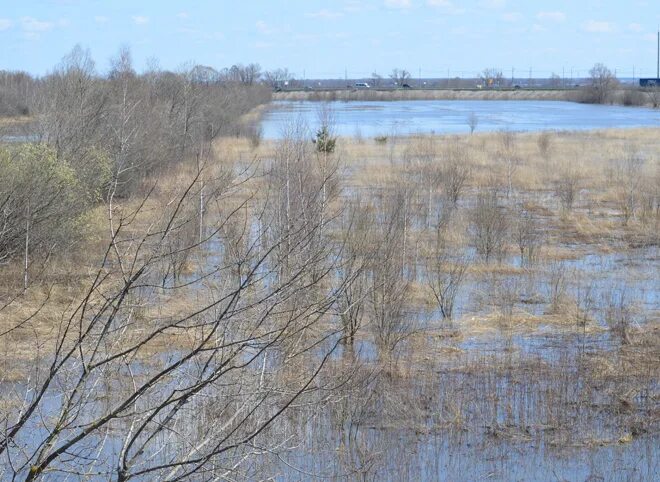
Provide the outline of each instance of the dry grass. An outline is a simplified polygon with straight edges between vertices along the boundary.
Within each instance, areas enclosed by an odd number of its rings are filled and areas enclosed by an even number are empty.
[[[34,118],[27,116],[17,116],[13,117],[0,117],[0,127],[10,126],[15,125],[21,125],[26,124],[34,120]]]
[[[560,89],[552,90],[492,90],[466,89],[380,90],[343,90],[321,91],[301,91],[275,92],[273,96],[274,100],[292,100],[296,101],[305,100],[325,101],[332,100],[464,100],[567,100],[571,98],[573,91]]]
[[[544,242],[538,258],[543,262],[574,259],[586,253],[611,252],[621,249],[621,242],[649,232],[637,218],[624,226],[619,217],[608,166],[632,149],[644,153],[646,160],[641,178],[657,180],[660,146],[657,142],[659,129],[631,129],[587,132],[551,132],[548,153],[539,150],[539,134],[514,134],[515,152],[519,160],[513,181],[514,190],[543,221]],[[79,297],[86,282],[94,271],[102,248],[109,239],[106,207],[100,206],[86,217],[87,241],[79,247],[75,257],[53,261],[42,285],[22,295],[18,304],[3,312],[1,326],[6,327],[37,310],[43,301],[46,287],[58,283],[51,295],[48,310],[12,335],[12,342],[30,339],[34,333],[46,338],[74,300]],[[390,139],[384,144],[345,138],[339,139],[337,155],[343,168],[343,184],[350,189],[368,190],[375,188],[389,189],[417,167],[414,158],[407,164],[403,161],[420,139],[414,136]],[[500,159],[501,135],[496,132],[466,136],[436,136],[434,140],[440,160],[446,144],[459,145],[473,170],[462,201],[466,206],[482,186],[491,183],[505,185],[505,175]],[[467,315],[457,321],[458,336],[499,335],[503,329],[518,333],[534,331],[541,325],[550,325],[562,330],[576,330],[575,322],[564,312],[533,316],[518,306],[505,327],[497,310],[477,315]],[[166,208],[196,172],[197,167],[193,162],[179,166],[160,179],[152,196],[145,205],[142,214],[126,230],[128,235],[140,233],[166,213]],[[221,138],[214,145],[217,157],[213,165],[208,166],[205,175],[212,179],[224,169],[273,158],[275,144],[271,140],[255,146],[246,138]],[[580,172],[580,193],[574,209],[567,213],[561,211],[552,188],[566,164],[577,164]],[[493,276],[522,276],[526,271],[512,263],[472,263],[468,273],[472,280]],[[168,303],[166,309],[155,303],[141,311],[141,316],[151,320],[172,317],[189,309],[192,301],[182,298],[176,303]],[[422,279],[411,283],[409,303],[415,309],[432,307],[432,295]],[[448,236],[450,245],[459,248],[471,242],[468,234],[469,220],[460,214],[455,219]],[[425,229],[411,228],[409,244],[422,259],[429,254],[432,241]],[[2,297],[8,297],[21,278],[20,265],[5,266],[0,273],[4,281]],[[137,207],[138,200],[127,200],[116,206],[117,212],[129,212]],[[186,264],[186,272],[191,273],[197,268],[193,259]],[[31,355],[32,347],[17,351],[19,357]],[[516,249],[510,245],[506,250],[509,256],[516,256]],[[589,323],[585,330],[596,330],[595,325]]]

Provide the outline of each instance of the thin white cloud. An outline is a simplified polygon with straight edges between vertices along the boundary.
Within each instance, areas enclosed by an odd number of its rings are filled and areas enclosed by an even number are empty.
[[[144,25],[148,23],[149,23],[149,17],[137,15],[138,16],[132,16],[132,21],[137,25]]]
[[[582,29],[589,33],[610,33],[614,31],[614,27],[612,23],[606,21],[588,20],[582,24]]]
[[[306,14],[307,17],[314,18],[328,19],[329,20],[338,18],[343,16],[343,13],[326,9],[322,9],[318,11]]]
[[[225,37],[223,33],[219,32],[212,32],[208,33],[198,29],[186,27],[180,27],[176,29],[177,33],[188,37],[194,40],[200,41],[223,40]]]
[[[21,24],[22,28],[25,32],[32,33],[45,32],[50,30],[54,27],[54,23],[46,21],[42,21],[31,17],[21,17]]]
[[[506,22],[517,22],[521,20],[522,20],[523,16],[521,13],[517,12],[508,12],[501,15],[501,19]]]
[[[95,16],[94,19],[95,22],[100,24],[104,24],[108,22],[109,19],[107,17],[103,16]]]
[[[175,16],[180,19],[185,19],[189,18],[189,13],[185,11],[181,11]]]
[[[348,13],[355,13],[364,11],[372,7],[369,7],[360,0],[346,0],[343,10]]]
[[[268,26],[268,25],[265,21],[261,20],[260,20],[255,23],[256,28],[259,32],[266,35],[270,35],[270,34],[274,33],[274,30]]]
[[[558,22],[564,22],[566,18],[566,13],[559,11],[542,11],[537,14],[537,18],[540,20]]]
[[[385,0],[385,6],[389,8],[406,9],[411,8],[412,4],[411,0]]]
[[[0,31],[3,31],[8,29],[11,28],[13,24],[11,20],[4,18],[0,18]]]
[[[483,8],[492,9],[500,9],[505,7],[507,2],[505,1],[507,0],[482,0],[479,2],[479,6]]]
[[[637,23],[632,23],[628,25],[628,29],[633,32],[639,33],[643,31],[644,30],[642,26],[643,25],[641,25]]]
[[[455,15],[461,14],[465,12],[465,9],[457,7],[449,0],[427,0],[427,5],[440,10],[444,13]]]

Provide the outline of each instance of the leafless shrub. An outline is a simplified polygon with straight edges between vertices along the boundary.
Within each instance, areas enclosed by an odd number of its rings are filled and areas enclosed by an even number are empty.
[[[455,303],[457,297],[466,275],[469,264],[469,258],[464,254],[452,254],[452,249],[446,245],[445,226],[439,226],[436,230],[436,235],[435,246],[431,256],[427,263],[427,280],[443,319],[451,320],[453,316]]]
[[[646,102],[646,97],[642,91],[637,88],[626,88],[623,92],[621,99],[621,103],[626,106],[643,106]]]
[[[561,207],[564,212],[568,212],[572,210],[579,191],[580,177],[578,170],[574,167],[569,166],[564,168],[555,184],[555,194],[559,199]]]
[[[373,254],[373,263],[371,263],[371,300],[372,322],[380,354],[385,358],[392,356],[396,349],[412,332],[412,324],[405,311],[405,307],[409,290],[409,283],[404,275],[404,271],[405,245],[405,194],[400,190],[391,200],[383,214],[383,223],[378,238],[378,248]]]
[[[370,207],[366,205],[359,198],[351,202],[347,210],[348,223],[346,227],[346,232],[339,272],[339,276],[347,287],[338,295],[338,309],[342,324],[344,339],[348,345],[353,345],[356,334],[362,325],[369,298],[369,280],[367,275],[370,262],[379,262],[375,260],[371,260],[370,251],[371,230],[374,223],[371,213]]]
[[[524,267],[529,267],[535,264],[540,246],[541,240],[540,226],[535,216],[530,211],[525,209],[521,206],[519,206],[516,213],[515,219],[512,224],[512,233],[514,241],[518,248],[520,255],[520,264]]]
[[[499,204],[497,192],[495,189],[487,189],[478,193],[475,207],[471,211],[471,220],[473,237],[477,251],[482,257],[487,264],[494,258],[502,259],[504,252],[507,233],[509,228],[508,215],[505,208]]]
[[[441,172],[441,177],[443,188],[443,193],[445,198],[451,207],[456,207],[462,192],[470,178],[471,171],[467,157],[464,150],[459,146],[455,144],[450,146],[444,151]]]
[[[433,212],[436,207],[435,196],[442,178],[442,173],[437,161],[438,156],[436,140],[429,136],[419,136],[414,139],[404,152],[404,160],[405,172],[407,179],[403,181],[409,186],[410,194],[419,198],[418,206],[422,215],[420,218],[429,227],[433,216]],[[422,190],[426,191],[425,196]]]
[[[548,267],[548,280],[549,302],[549,309],[550,313],[557,313],[561,312],[566,301],[567,287],[567,271],[564,262],[551,262]]]
[[[513,179],[520,163],[520,160],[517,154],[515,138],[515,134],[508,130],[503,130],[498,133],[500,143],[500,147],[498,154],[505,167],[505,172],[507,183],[507,189],[506,194],[507,198],[510,197],[513,191]]]
[[[646,96],[650,104],[655,108],[660,107],[660,87],[656,86],[654,87],[648,87],[644,89],[644,93]]]
[[[552,152],[553,142],[553,134],[549,131],[543,131],[538,135],[537,142],[537,146],[540,153],[544,160],[548,161]]]
[[[660,227],[660,170],[656,170],[656,175],[646,178],[642,180],[640,190],[638,195],[640,207],[640,218],[642,222],[657,234]]]
[[[577,326],[583,329],[583,334],[586,329],[587,324],[591,318],[595,303],[594,292],[590,280],[584,278],[582,274],[578,271],[574,271],[572,275],[575,285],[574,314],[574,318]]]
[[[617,195],[617,199],[623,218],[624,225],[628,223],[631,218],[634,218],[639,204],[640,187],[642,180],[642,172],[644,167],[645,161],[644,157],[632,146],[628,146],[623,157],[614,161],[614,182]]]
[[[515,308],[521,297],[521,290],[520,281],[517,276],[504,276],[492,275],[489,283],[490,297],[491,303],[497,310],[499,321],[504,328],[510,328]]]
[[[620,339],[621,343],[626,344],[630,344],[630,329],[632,325],[636,323],[634,308],[634,303],[630,296],[628,286],[624,286],[611,290],[603,294],[603,298],[605,313],[605,319],[610,328]]]
[[[247,136],[250,142],[250,144],[253,148],[257,148],[261,143],[263,139],[263,130],[260,124],[255,123],[248,126]]]

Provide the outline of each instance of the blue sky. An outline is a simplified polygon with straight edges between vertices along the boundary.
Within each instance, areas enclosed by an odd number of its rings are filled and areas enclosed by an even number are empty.
[[[603,62],[622,76],[631,76],[634,66],[636,75],[655,75],[656,32],[660,21],[660,0],[627,0],[617,1],[584,0],[528,1],[500,0],[241,0],[200,0],[194,1],[140,0],[0,0],[0,69],[19,69],[38,74],[46,73],[77,43],[90,49],[101,72],[107,69],[109,59],[122,44],[130,46],[138,68],[145,66],[149,58],[157,57],[162,68],[175,69],[190,61],[219,68],[236,63],[258,62],[266,69],[285,67],[301,77],[343,77],[346,69],[352,78],[367,76],[374,70],[386,76],[394,67],[407,68],[414,76],[437,77],[451,75],[471,76],[487,67],[501,68],[508,77],[514,67],[516,76],[543,76],[573,72],[583,75],[596,62]]]

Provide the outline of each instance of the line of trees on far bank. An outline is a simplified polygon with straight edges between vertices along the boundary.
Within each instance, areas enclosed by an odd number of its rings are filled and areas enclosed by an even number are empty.
[[[269,102],[272,89],[254,81],[261,75],[258,65],[236,66],[213,75],[210,68],[189,64],[176,71],[161,70],[154,61],[142,74],[135,71],[130,49],[123,47],[111,58],[107,74],[101,76],[88,50],[76,46],[45,77],[35,78],[23,73],[0,73],[0,116],[29,116],[26,122],[1,124],[0,140],[9,133],[16,140],[30,141],[0,144],[0,263],[19,257],[24,258],[26,267],[35,258],[47,258],[50,254],[74,243],[78,233],[85,224],[81,217],[91,208],[101,203],[130,197],[144,189],[144,181],[159,172],[171,169],[185,159],[199,159],[201,163],[210,157],[213,140],[220,136],[248,136],[259,139],[259,129],[256,121],[247,121],[245,115],[257,106]]]

